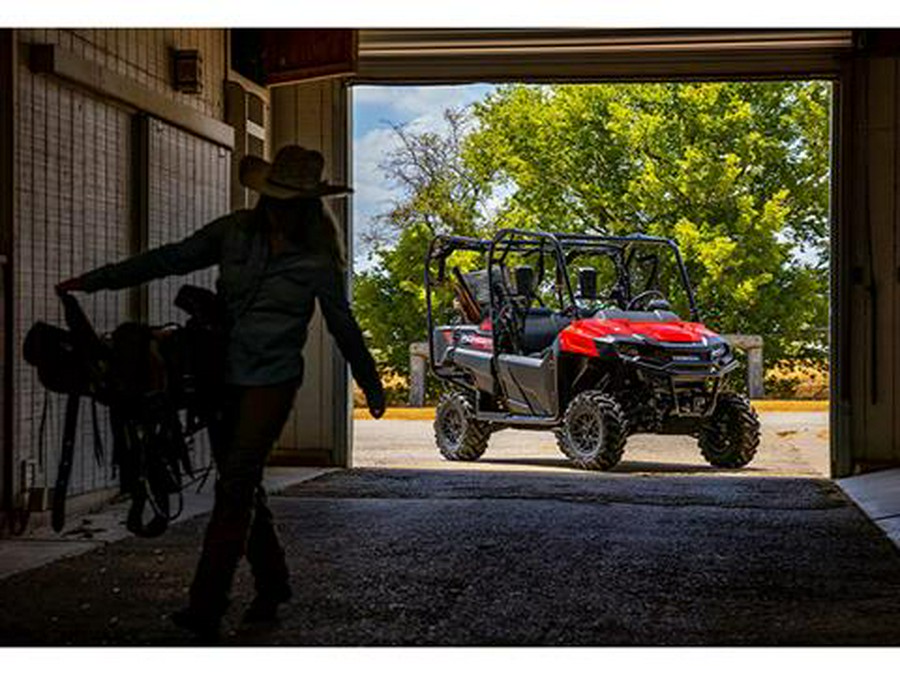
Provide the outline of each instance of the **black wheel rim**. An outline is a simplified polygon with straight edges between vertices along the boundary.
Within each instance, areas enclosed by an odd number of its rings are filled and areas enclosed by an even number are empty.
[[[592,458],[602,445],[604,438],[604,427],[602,418],[599,411],[590,410],[575,416],[570,425],[569,434],[572,448],[576,455],[582,458]]]
[[[449,447],[454,448],[458,447],[464,432],[465,421],[462,414],[456,407],[446,410],[441,419],[440,426],[442,436]]]
[[[732,429],[731,416],[727,414],[721,414],[718,419],[714,420],[712,424],[712,436],[714,448],[713,447],[714,454],[718,456],[727,454],[731,449],[733,444],[733,440],[731,436]]]

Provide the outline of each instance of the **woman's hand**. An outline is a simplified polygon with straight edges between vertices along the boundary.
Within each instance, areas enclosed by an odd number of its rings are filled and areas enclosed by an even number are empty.
[[[379,389],[377,392],[367,392],[366,397],[369,410],[372,417],[376,419],[380,418],[384,415],[386,407],[386,402],[383,390]]]
[[[74,291],[79,291],[83,290],[83,285],[81,277],[75,277],[63,281],[55,286],[57,293],[66,293]]]

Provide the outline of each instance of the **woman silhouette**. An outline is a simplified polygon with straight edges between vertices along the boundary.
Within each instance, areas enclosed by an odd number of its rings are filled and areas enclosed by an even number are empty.
[[[382,417],[385,406],[384,391],[372,358],[347,301],[343,283],[344,257],[334,222],[321,202],[323,197],[350,193],[349,187],[330,185],[320,179],[325,162],[319,152],[289,145],[278,152],[272,164],[248,155],[240,165],[240,183],[260,193],[259,203],[253,210],[240,210],[213,221],[181,242],[169,244],[58,284],[59,291],[93,291],[128,287],[158,278],[219,265],[218,288],[228,323],[221,421],[213,448],[218,473],[215,489],[215,502],[190,594],[189,606],[172,615],[173,622],[203,637],[215,637],[227,605],[233,576],[241,555],[246,554],[255,578],[256,596],[244,616],[245,621],[275,620],[278,605],[291,597],[289,574],[261,483],[266,456],[282,431],[303,375],[302,349],[317,298],[328,328],[364,392],[373,417]]]

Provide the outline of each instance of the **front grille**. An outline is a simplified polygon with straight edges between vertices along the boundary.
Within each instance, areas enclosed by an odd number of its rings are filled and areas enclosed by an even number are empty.
[[[654,345],[644,345],[642,348],[642,355],[655,362],[662,364],[673,363],[690,367],[694,365],[707,366],[710,362],[711,350],[707,347],[674,347]]]

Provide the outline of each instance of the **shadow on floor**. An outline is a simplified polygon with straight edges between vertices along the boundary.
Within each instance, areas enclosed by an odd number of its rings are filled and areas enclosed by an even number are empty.
[[[706,474],[711,475],[724,474],[733,475],[737,472],[743,475],[765,474],[765,470],[751,466],[744,467],[740,469],[725,469],[703,464],[696,464],[654,461],[624,460],[605,473],[620,474],[645,473],[650,474]],[[476,464],[504,466],[528,466],[569,469],[574,472],[587,472],[576,467],[566,458],[489,458],[481,457]]]
[[[271,501],[293,576],[294,595],[278,625],[265,632],[249,632],[239,627],[239,616],[254,592],[247,568],[240,569],[223,640],[224,644],[356,645],[900,645],[900,554],[829,480],[740,476],[639,475],[584,472],[359,469],[329,474],[287,489]],[[159,540],[128,540],[0,581],[0,643],[10,645],[176,645],[190,642],[166,617],[183,604],[195,563],[205,517],[174,526]]]

